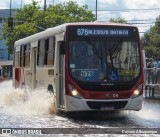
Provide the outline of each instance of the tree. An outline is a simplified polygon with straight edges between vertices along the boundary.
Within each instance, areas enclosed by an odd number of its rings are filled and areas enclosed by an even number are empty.
[[[123,18],[120,18],[120,17],[116,19],[112,18],[110,18],[109,22],[116,23],[120,23],[124,24],[128,22]]]
[[[141,41],[142,39],[142,44],[144,51],[145,49],[146,55],[149,58],[160,58],[160,49],[159,51],[160,47],[160,17],[159,15],[156,19],[155,23],[152,27],[151,25],[150,29],[142,36]]]
[[[33,3],[26,5],[25,4],[23,9],[17,9],[13,10],[17,13],[13,16],[14,23],[14,27],[12,28],[8,27],[8,26],[7,22],[3,24],[2,37],[2,38],[6,40],[6,43],[5,43],[8,47],[8,52],[9,54],[13,54],[13,46],[15,41],[22,38],[33,34],[37,32],[37,29],[28,23],[32,22],[32,17],[36,12],[40,10],[40,7],[39,7],[37,2],[33,1],[31,2]]]
[[[9,28],[7,23],[4,23],[3,27],[2,38],[6,40],[6,45],[8,46],[9,52],[11,55],[13,52],[13,46],[15,41],[17,40],[36,33],[42,31],[47,28],[56,26],[64,23],[75,22],[94,21],[95,19],[94,14],[90,11],[88,11],[88,5],[80,6],[75,2],[70,1],[62,4],[58,4],[54,6],[53,5],[49,5],[46,9],[45,11],[41,9],[37,2],[33,0],[31,4],[23,5],[25,6],[21,9],[15,9],[15,14],[13,17],[14,22],[14,26],[13,28]]]

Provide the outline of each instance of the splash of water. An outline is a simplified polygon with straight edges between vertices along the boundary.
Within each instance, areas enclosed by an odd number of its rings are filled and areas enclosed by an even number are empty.
[[[0,107],[3,107],[7,113],[9,113],[17,115],[30,115],[49,114],[55,114],[56,112],[54,106],[54,101],[53,97],[49,97],[49,94],[43,89],[37,89],[33,91],[29,90],[16,89],[12,88],[12,81],[7,81],[0,83],[0,94],[1,92],[0,101]]]

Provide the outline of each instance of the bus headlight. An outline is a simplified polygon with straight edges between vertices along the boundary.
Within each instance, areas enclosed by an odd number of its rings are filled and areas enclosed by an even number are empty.
[[[82,99],[83,98],[79,93],[72,85],[68,84],[68,88],[72,96],[77,98]]]
[[[78,91],[76,90],[72,90],[71,92],[72,96],[78,96]]]
[[[138,89],[136,89],[133,94],[136,96],[138,96],[140,92]]]
[[[138,97],[141,91],[143,86],[141,85],[143,84],[139,85],[137,89],[135,89],[131,97],[132,98]]]

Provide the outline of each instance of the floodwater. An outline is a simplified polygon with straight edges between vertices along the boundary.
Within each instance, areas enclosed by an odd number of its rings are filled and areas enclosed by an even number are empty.
[[[12,81],[1,82],[0,85],[0,128],[58,128],[69,128],[71,129],[70,133],[73,135],[72,128],[78,128],[82,129],[89,128],[125,128],[160,128],[160,100],[144,100],[143,105],[143,109],[140,111],[126,111],[104,112],[103,113],[97,112],[83,113],[79,113],[72,115],[64,113],[57,114],[53,106],[53,99],[49,97],[48,93],[43,89],[38,89],[34,91],[18,89],[12,89]],[[72,136],[76,136],[75,134]],[[93,134],[90,136],[94,136]]]

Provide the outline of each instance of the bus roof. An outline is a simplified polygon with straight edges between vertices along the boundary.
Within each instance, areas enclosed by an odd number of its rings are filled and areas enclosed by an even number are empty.
[[[128,24],[112,23],[107,22],[103,21],[96,21],[94,22],[81,22],[71,23],[67,23],[51,28],[46,29],[46,30],[32,35],[16,41],[14,45],[15,45],[15,47],[25,44],[32,42],[37,41],[40,39],[46,38],[54,35],[57,34],[64,32],[65,32],[67,26],[79,26],[79,25],[81,26],[85,25],[84,26],[88,25],[88,26],[92,25],[99,26],[117,26],[132,27],[136,27]]]

